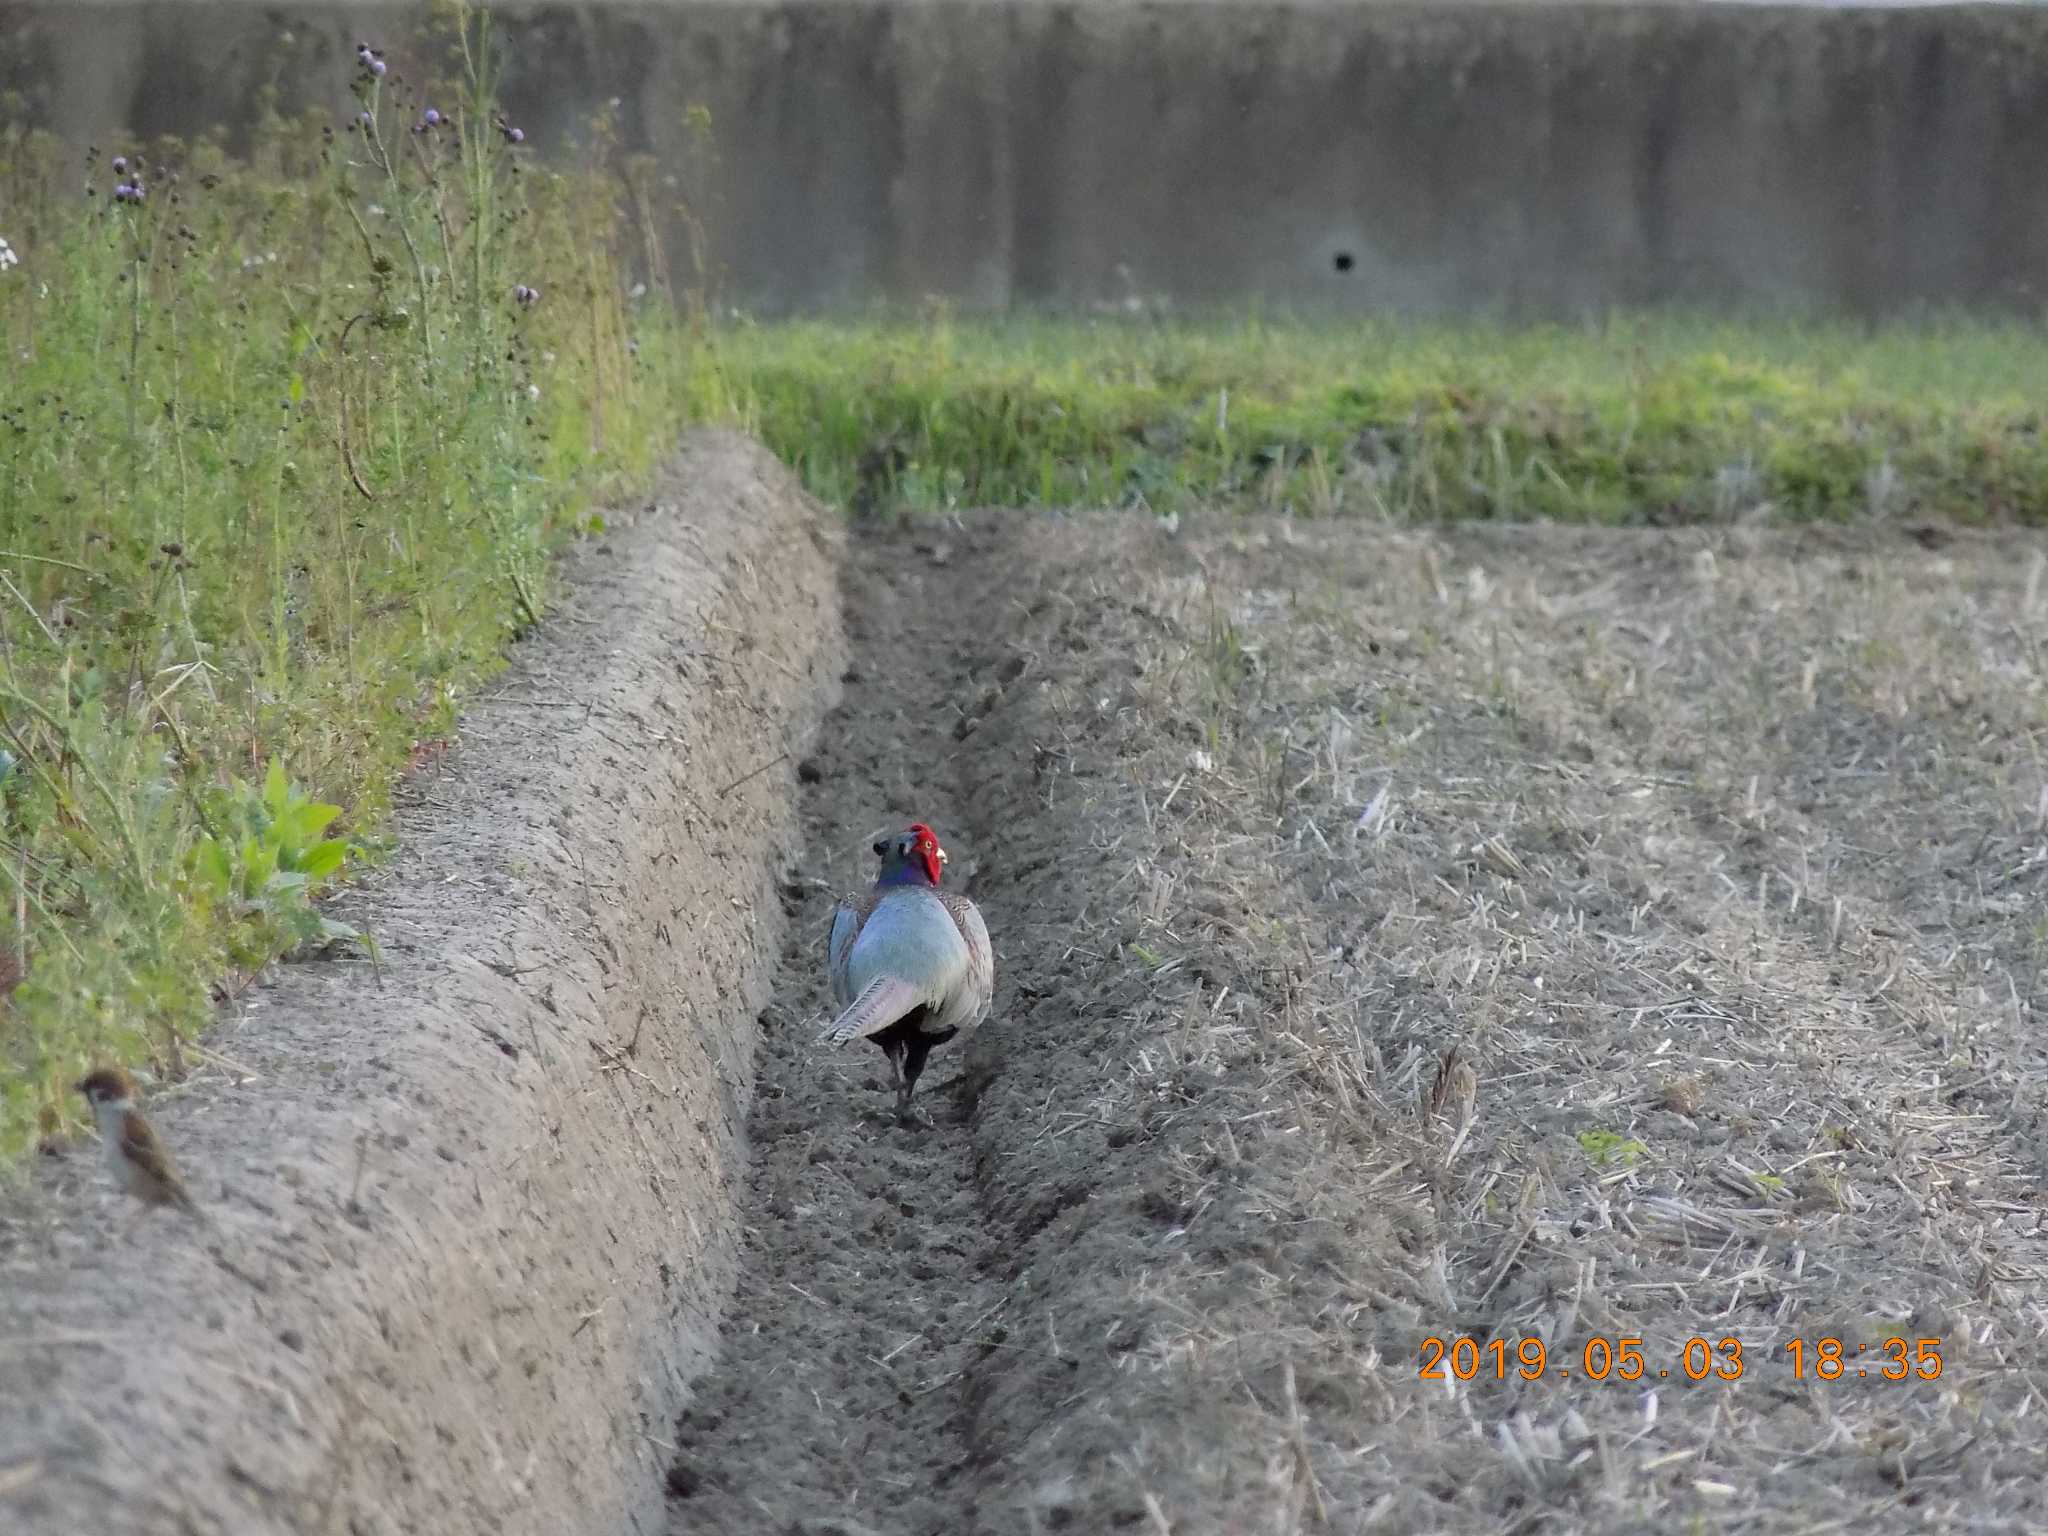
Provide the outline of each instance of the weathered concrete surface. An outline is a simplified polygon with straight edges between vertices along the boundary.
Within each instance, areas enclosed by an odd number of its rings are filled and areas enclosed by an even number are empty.
[[[1491,305],[1566,312],[1649,301],[1797,303],[1880,311],[1921,303],[2032,303],[2048,252],[2048,10],[2005,6],[1874,7],[1558,4],[881,3],[787,0],[782,3],[505,5],[498,10],[510,45],[509,101],[541,146],[559,147],[594,107],[616,96],[626,142],[655,148],[709,225],[720,299],[772,311],[946,295],[970,304],[1277,301],[1436,312]],[[340,109],[352,38],[398,39],[416,8],[386,5],[16,1],[0,8],[0,75],[28,97],[36,117],[80,138],[251,123],[261,86]],[[693,102],[710,108],[716,154],[696,150],[684,120]]]
[[[40,1163],[26,1188],[0,1194],[0,1531],[9,1536],[327,1536],[557,1536],[657,1528],[670,1432],[731,1288],[758,1013],[769,1000],[786,927],[784,877],[797,848],[795,767],[842,671],[834,525],[762,447],[728,433],[697,436],[642,513],[622,509],[603,543],[572,555],[564,607],[465,719],[461,752],[414,783],[395,863],[347,894],[343,910],[380,937],[381,981],[358,959],[278,966],[208,1038],[208,1064],[148,1107],[213,1225],[163,1213],[138,1221],[89,1146]]]

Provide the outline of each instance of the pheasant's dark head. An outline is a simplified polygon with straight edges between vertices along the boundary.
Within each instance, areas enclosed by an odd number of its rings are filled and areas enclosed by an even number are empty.
[[[873,850],[881,859],[878,884],[925,884],[935,887],[939,885],[947,856],[931,829],[922,823],[915,823],[903,831],[874,842]]]

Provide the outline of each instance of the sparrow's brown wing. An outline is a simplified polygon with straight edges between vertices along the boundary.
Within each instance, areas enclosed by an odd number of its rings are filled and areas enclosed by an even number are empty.
[[[176,1168],[153,1127],[138,1113],[132,1110],[123,1115],[120,1146],[123,1156],[148,1177],[163,1188],[167,1197],[187,1206],[192,1203]]]
[[[1433,1079],[1427,1103],[1427,1114],[1433,1118],[1441,1114],[1451,1103],[1454,1096],[1459,1064],[1462,1059],[1458,1045],[1454,1042],[1444,1053]]]

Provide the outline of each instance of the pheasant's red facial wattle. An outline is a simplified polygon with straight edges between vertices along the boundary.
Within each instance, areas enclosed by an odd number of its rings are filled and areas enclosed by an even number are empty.
[[[918,823],[911,826],[909,833],[912,840],[912,856],[920,863],[931,884],[935,887],[941,884],[942,870],[946,857],[935,835],[928,826]]]
[[[875,878],[879,886],[925,886],[935,888],[940,885],[947,856],[931,829],[922,823],[914,823],[902,831],[875,842],[874,851],[881,863]]]

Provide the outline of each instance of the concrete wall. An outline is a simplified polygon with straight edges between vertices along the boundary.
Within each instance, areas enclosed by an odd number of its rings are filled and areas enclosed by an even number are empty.
[[[592,108],[616,96],[626,140],[653,148],[709,219],[722,300],[771,311],[947,295],[973,305],[1101,303],[1158,295],[1182,306],[1246,301],[1436,312],[1492,306],[1561,313],[1658,300],[1816,305],[1879,312],[1921,303],[2032,304],[2048,264],[2048,10],[2005,6],[1849,9],[1668,4],[872,3],[861,0],[504,6],[513,112],[543,148],[562,145]],[[417,6],[9,0],[0,5],[0,80],[25,94],[33,116],[79,139],[250,123],[260,86],[339,107],[354,37],[396,44]],[[716,157],[692,149],[684,114],[693,102],[711,109]]]

